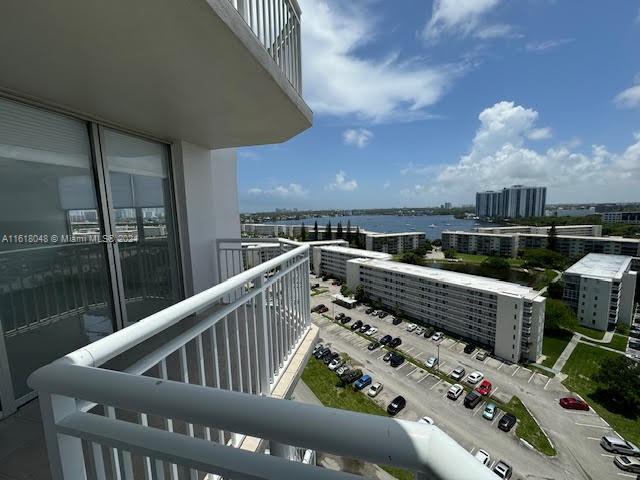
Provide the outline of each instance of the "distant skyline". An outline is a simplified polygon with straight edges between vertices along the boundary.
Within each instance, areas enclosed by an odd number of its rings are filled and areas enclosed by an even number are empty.
[[[262,211],[294,207],[299,209],[413,207],[474,203],[475,192],[517,184],[548,186],[548,203],[640,202],[640,2],[627,0],[607,7],[595,0],[524,0],[518,3],[499,0],[404,2],[361,1],[301,0],[303,41],[303,96],[314,111],[314,127],[283,144],[240,149],[238,166],[240,211]]]

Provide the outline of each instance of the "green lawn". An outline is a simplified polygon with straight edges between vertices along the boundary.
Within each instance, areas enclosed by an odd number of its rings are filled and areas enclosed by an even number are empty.
[[[536,276],[533,282],[533,289],[539,290],[549,285],[552,281],[557,275],[556,271],[547,268],[544,272],[536,272]]]
[[[582,339],[595,345],[599,345],[603,346],[624,352],[626,351],[628,340],[627,336],[616,333],[613,334],[612,340],[608,343],[600,343],[592,342],[588,339]]]
[[[532,416],[518,397],[513,397],[509,403],[503,408],[507,411],[515,415],[519,420],[516,430],[516,435],[521,438],[525,439],[539,451],[548,456],[557,455],[555,450]]]
[[[564,331],[554,331],[545,333],[543,340],[543,354],[547,357],[541,364],[547,367],[553,367],[553,366],[573,336],[570,332],[562,330]]]
[[[467,263],[476,264],[480,264],[489,257],[485,255],[480,255],[460,253],[456,253],[456,258],[457,258]],[[507,260],[511,267],[520,267],[524,261],[519,258],[504,258]]]
[[[324,365],[323,363],[312,357],[307,364],[302,375],[302,379],[318,398],[324,406],[358,412],[382,416],[388,416],[387,412],[367,396],[361,392],[357,391],[350,387],[342,388],[336,386],[337,382],[337,376]],[[412,472],[399,468],[387,466],[380,466],[391,475],[400,480],[412,480],[415,478]]]
[[[604,336],[605,332],[603,331],[595,330],[584,326],[578,325],[575,329],[576,332],[586,336],[597,340],[601,340]]]
[[[598,371],[600,363],[605,359],[619,354],[604,350],[597,347],[579,343],[566,364],[562,372],[569,376],[563,383],[567,388],[583,397],[616,431],[626,439],[634,443],[640,443],[640,431],[638,419],[631,419],[624,415],[612,412],[602,403],[602,399],[596,395],[598,385],[592,380],[592,376]]]

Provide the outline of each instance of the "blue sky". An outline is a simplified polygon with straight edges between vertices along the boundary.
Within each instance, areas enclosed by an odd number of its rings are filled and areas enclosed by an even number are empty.
[[[548,202],[640,201],[640,0],[557,0],[435,0],[367,0],[348,2],[341,0],[302,0],[303,60],[303,96],[314,112],[314,127],[283,144],[239,149],[238,182],[241,211],[263,211],[277,208],[371,208],[473,203],[475,191],[518,183],[548,185]]]

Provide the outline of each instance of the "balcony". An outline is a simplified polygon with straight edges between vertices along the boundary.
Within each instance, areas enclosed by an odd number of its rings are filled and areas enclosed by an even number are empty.
[[[85,479],[170,479],[266,478],[356,479],[361,477],[314,466],[315,451],[410,469],[420,479],[491,479],[493,474],[438,428],[434,426],[314,406],[285,400],[296,382],[317,337],[317,329],[310,322],[308,245],[285,245],[290,250],[230,277],[220,284],[78,350],[34,372],[28,383],[38,392],[52,478],[56,480]],[[230,259],[228,266],[244,270],[238,242],[220,251],[220,256]]]
[[[184,2],[168,0],[110,0],[72,0],[59,5],[44,1],[27,4],[20,0],[10,0],[4,3],[0,23],[0,43],[14,47],[0,51],[0,92],[46,105],[104,124],[122,128],[167,141],[184,140],[210,149],[283,142],[311,126],[312,113],[302,98],[300,26],[301,11],[295,0],[193,0]]]

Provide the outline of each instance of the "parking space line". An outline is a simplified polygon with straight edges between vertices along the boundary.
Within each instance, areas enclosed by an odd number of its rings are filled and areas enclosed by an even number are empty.
[[[470,450],[470,454],[473,454],[475,450],[475,447],[472,447]]]
[[[483,410],[484,405],[485,407],[486,402],[482,402],[474,411],[472,415],[473,416],[474,416],[481,410]]]
[[[459,344],[459,340],[455,341],[450,347],[447,347],[451,350],[458,342]]]
[[[604,457],[613,458],[615,458],[615,455],[607,454],[603,453],[599,454]]]
[[[629,474],[625,473],[618,472],[617,475],[622,476],[633,478],[637,478],[636,475]]]
[[[442,382],[442,379],[440,379],[439,381],[432,386],[431,385],[430,390],[432,390],[436,386]]]
[[[512,377],[513,376],[518,372],[521,367],[519,366],[517,366],[516,370],[512,373]]]
[[[377,360],[378,360],[382,358],[386,355],[386,352],[384,353],[378,357],[377,356]]]
[[[431,375],[430,373],[427,373],[423,378],[416,382],[419,383],[420,383]]]
[[[408,353],[413,350],[414,350],[414,347],[411,347],[403,351],[406,353]]]
[[[492,422],[491,421],[491,425],[494,425],[497,420],[503,416],[504,416],[504,413],[501,414],[503,415],[495,415],[495,416]]]
[[[490,470],[493,469],[493,468],[496,463],[496,462],[497,461],[493,460],[490,465],[489,468]]]
[[[543,389],[544,390],[546,390],[552,378],[550,376],[546,383]]]
[[[596,441],[600,441],[601,439],[602,438],[594,437],[586,437],[587,439]]]
[[[406,376],[412,375],[410,374],[414,373],[417,369],[418,371],[418,367],[414,368],[411,372],[409,372]]]
[[[499,387],[496,387],[492,392],[491,394],[494,395],[495,395],[495,394],[499,389]]]
[[[527,383],[530,383],[532,379],[533,379],[536,374],[536,372],[533,372],[529,379]]]
[[[504,362],[501,362],[501,363],[497,369],[498,370],[500,370],[504,364]]]
[[[608,430],[611,428],[608,426],[597,425],[587,424],[575,422],[575,425],[583,426],[587,427],[598,428]]]

